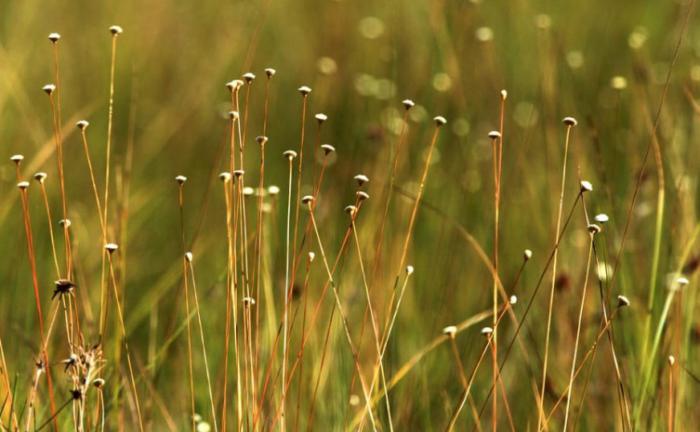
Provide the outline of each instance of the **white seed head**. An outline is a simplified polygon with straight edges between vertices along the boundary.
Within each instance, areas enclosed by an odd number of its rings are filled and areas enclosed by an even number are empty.
[[[176,182],[181,185],[182,185],[187,181],[187,177],[183,175],[179,175],[175,177]]]
[[[109,27],[109,29],[110,33],[115,36],[119,35],[123,33],[123,30],[121,26],[115,25],[113,25]]]
[[[622,295],[618,295],[617,297],[617,301],[618,307],[627,307],[630,305],[630,301],[626,296]]]
[[[483,327],[481,330],[481,334],[486,336],[490,336],[493,332],[493,328],[489,327]]]
[[[414,267],[411,265],[407,265],[406,267],[406,271],[407,275],[410,275],[414,273]]]
[[[533,254],[533,252],[529,249],[525,249],[523,253],[524,260],[527,261],[531,259]]]
[[[675,362],[675,357],[673,355],[669,355],[668,358],[668,362],[670,366],[674,366]]]
[[[503,89],[502,89],[500,93],[501,97],[502,100],[506,100],[508,95],[508,94],[507,90]]]
[[[314,116],[315,118],[318,122],[320,124],[328,120],[328,116],[322,113],[319,113]]]
[[[61,39],[61,35],[59,33],[53,32],[49,34],[48,38],[52,43],[56,43],[57,42]]]
[[[44,172],[38,172],[34,174],[33,178],[40,183],[43,183],[47,177],[47,174]]]
[[[433,118],[434,121],[438,127],[445,125],[447,122],[447,120],[442,116],[437,116]]]
[[[25,181],[20,181],[22,182],[17,183],[17,187],[22,190],[26,190],[29,186],[29,182]]]
[[[298,88],[298,90],[303,96],[307,96],[313,90],[309,87],[307,86],[302,86]]]
[[[243,75],[244,80],[248,83],[250,83],[255,80],[256,77],[255,74],[251,73],[252,72],[248,72],[244,74]]]
[[[574,127],[577,125],[577,121],[574,117],[566,116],[562,121],[565,125],[570,127]]]
[[[306,195],[302,197],[301,202],[306,205],[313,203],[315,200],[315,198],[311,195]]]
[[[601,228],[599,225],[595,224],[589,224],[587,227],[588,232],[593,235],[600,233],[601,232]]]
[[[11,156],[10,160],[15,163],[18,164],[24,160],[24,156],[20,154],[16,154]]]
[[[488,137],[492,140],[496,140],[501,138],[501,133],[498,131],[491,131],[488,133]]]
[[[85,120],[81,120],[77,122],[76,125],[80,130],[84,130],[89,126],[89,122]]]
[[[234,177],[238,179],[239,178],[244,176],[245,172],[245,171],[241,169],[237,169],[232,172]]]
[[[349,205],[344,208],[345,213],[346,213],[352,216],[353,215],[356,213],[357,209],[357,207],[353,205]]]
[[[193,260],[193,255],[191,251],[189,251],[184,254],[186,260],[191,263]]]
[[[262,135],[256,137],[256,141],[259,145],[263,146],[267,143],[268,139],[268,137],[266,136],[262,136]]]
[[[223,172],[219,174],[219,178],[222,182],[226,183],[230,181],[232,176],[231,175],[229,172]]]
[[[365,183],[369,182],[369,178],[365,175],[363,174],[358,174],[353,177],[353,178],[361,188]]]
[[[239,119],[239,112],[237,111],[229,111],[228,114],[229,119],[234,120],[234,121]]]
[[[511,295],[509,299],[509,303],[512,305],[515,305],[517,303],[518,299],[516,295]]]
[[[363,191],[357,191],[356,194],[356,196],[359,201],[363,201],[367,199],[369,199],[369,194]]]
[[[610,220],[609,219],[608,215],[604,213],[599,213],[601,214],[597,214],[594,218],[594,220],[600,224],[604,224],[608,222]]]
[[[293,150],[288,150],[283,153],[283,155],[284,157],[291,161],[292,160],[297,157],[297,153]]]
[[[118,250],[118,245],[115,243],[106,243],[104,247],[109,253],[113,253],[114,251]]]
[[[689,280],[687,277],[683,276],[676,278],[676,284],[680,287],[686,286],[689,284]]]
[[[334,147],[332,145],[328,144],[323,144],[322,146],[321,144],[321,148],[324,152],[324,156],[325,154],[326,156],[331,153],[333,153],[336,151]]]
[[[250,187],[244,187],[242,193],[243,191],[243,195],[247,197],[252,196],[256,193],[255,192],[254,188]]]
[[[254,298],[250,297],[245,297],[242,299],[244,306],[252,306],[256,304],[256,302]]]
[[[70,228],[72,224],[71,220],[69,219],[63,219],[59,220],[59,226],[65,226],[66,228]]]
[[[275,185],[270,185],[267,190],[268,192],[271,196],[275,196],[279,194],[280,193],[280,189],[279,187]]]
[[[276,70],[272,68],[267,68],[266,67],[265,72],[268,78],[270,78],[272,77],[276,74]]]
[[[590,182],[586,180],[582,180],[580,183],[580,188],[581,192],[591,192],[593,191],[593,187],[591,183]]]
[[[446,335],[451,338],[454,337],[457,331],[457,327],[452,325],[453,326],[448,326],[444,328],[443,328],[442,332],[445,336]]]
[[[93,379],[92,385],[99,389],[105,386],[105,380],[102,378],[98,378],[94,380]]]
[[[308,252],[308,258],[309,262],[313,262],[315,258],[315,253],[313,251],[309,251],[311,252]]]
[[[47,84],[43,86],[42,89],[47,95],[51,95],[56,89],[56,85],[52,84]]]
[[[406,110],[408,110],[415,106],[415,102],[410,99],[404,99],[402,102],[403,105]]]

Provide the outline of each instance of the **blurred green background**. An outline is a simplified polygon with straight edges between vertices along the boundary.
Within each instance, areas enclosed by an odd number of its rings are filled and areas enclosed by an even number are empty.
[[[498,128],[499,90],[507,89],[501,215],[501,277],[508,288],[514,279],[525,247],[535,251],[516,290],[523,303],[531,294],[553,245],[563,146],[563,116],[579,119],[571,149],[565,210],[571,205],[581,177],[592,181],[596,192],[586,199],[589,213],[608,213],[604,247],[613,268],[631,199],[689,5],[685,2],[533,1],[177,1],[66,2],[25,0],[0,3],[0,144],[5,160],[15,153],[25,154],[25,176],[47,170],[52,207],[59,212],[49,103],[40,87],[54,80],[49,32],[59,32],[67,191],[73,224],[78,284],[86,337],[93,337],[99,297],[99,225],[75,120],[86,118],[91,124],[88,134],[101,188],[103,184],[110,55],[110,24],[125,28],[118,41],[113,146],[114,197],[112,237],[123,247],[120,265],[132,348],[144,361],[166,340],[181,277],[180,229],[174,175],[187,175],[185,225],[197,262],[197,275],[214,370],[220,368],[226,255],[223,195],[215,175],[226,169],[229,94],[223,84],[250,71],[259,76],[251,88],[249,138],[261,134],[265,68],[273,66],[265,182],[283,190],[271,214],[268,241],[270,281],[275,290],[284,283],[284,205],[287,170],[281,152],[299,147],[300,85],[310,85],[309,114],[327,113],[321,139],[337,148],[337,158],[328,168],[316,212],[329,257],[334,259],[347,223],[341,209],[354,200],[352,176],[362,171],[370,177],[369,195],[383,197],[401,122],[401,99],[413,99],[407,144],[396,182],[401,191],[414,195],[436,115],[447,117],[433,160],[409,256],[416,272],[401,310],[387,359],[387,369],[394,371],[448,326],[491,307],[491,275],[468,242],[451,225],[460,224],[492,255],[492,159],[488,131]],[[696,98],[700,89],[700,26],[692,14],[670,78],[657,129],[665,172],[665,212],[652,324],[656,325],[666,293],[666,275],[687,264],[680,259],[696,223],[699,156]],[[8,160],[0,169],[0,233],[2,289],[0,331],[10,372],[27,385],[37,345],[33,299],[14,169]],[[625,293],[634,306],[616,325],[618,349],[633,398],[639,376],[642,323],[646,312],[659,181],[653,154],[649,158],[611,297]],[[425,357],[391,393],[396,430],[442,430],[461,391],[449,349],[443,346]],[[550,380],[557,396],[566,386],[587,247],[584,215],[577,209],[560,251]],[[503,376],[518,430],[534,429],[537,416],[532,384],[539,385],[548,285],[546,281],[521,335],[530,352],[528,361],[517,351]],[[360,408],[349,404],[352,358],[336,321],[331,343],[334,348],[317,401],[316,430],[337,430]],[[658,368],[671,351],[689,371],[700,372],[694,284],[677,299],[660,349]],[[620,430],[607,352],[598,353],[579,426],[581,430]],[[373,289],[391,290],[412,201],[395,193]],[[169,400],[178,425],[186,425],[187,397],[182,337],[167,359],[158,359],[153,381],[158,392]],[[53,278],[47,228],[39,193],[29,193],[41,277],[48,300]],[[339,275],[351,320],[361,320],[365,305],[355,252],[350,248]],[[698,426],[697,382],[681,371],[676,415],[688,431]],[[358,224],[368,263],[373,262],[375,235],[384,202],[370,199]],[[467,371],[474,364],[483,344],[476,328],[458,338]],[[599,320],[598,294],[591,285],[582,349],[593,341]],[[259,152],[251,138],[245,166],[248,182],[257,184]],[[648,406],[649,427],[664,430],[661,395]],[[484,401],[491,378],[482,370],[473,391],[476,402]],[[321,265],[313,270],[310,290],[317,293],[326,278]],[[308,119],[306,146],[313,149],[316,123]],[[204,415],[208,401],[203,380],[197,406]],[[161,414],[152,407],[151,430],[160,430]],[[464,410],[460,431],[473,427],[472,415]],[[665,386],[663,375],[652,382],[653,396]],[[308,150],[306,163],[321,161],[320,153]],[[312,176],[306,173],[303,190],[310,191]]]

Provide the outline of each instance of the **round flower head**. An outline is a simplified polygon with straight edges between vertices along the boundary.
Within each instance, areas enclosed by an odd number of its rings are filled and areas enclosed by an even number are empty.
[[[53,43],[55,43],[59,41],[61,37],[61,36],[59,33],[53,32],[49,34],[48,39]]]
[[[255,299],[251,297],[245,297],[242,299],[244,306],[248,307],[249,306],[254,306],[256,303]]]
[[[447,120],[442,116],[437,116],[433,119],[434,121],[438,127],[445,125],[447,122]]]
[[[407,275],[409,275],[413,274],[414,270],[414,267],[411,265],[407,265],[406,267],[406,271]]]
[[[193,260],[193,256],[192,252],[189,251],[185,253],[185,259],[189,262],[191,263]]]
[[[307,205],[308,205],[314,202],[315,200],[315,198],[311,195],[304,195],[301,200],[302,204]]]
[[[267,143],[268,139],[268,137],[266,136],[262,136],[262,135],[256,137],[256,141],[259,145],[263,146]]]
[[[47,95],[51,95],[56,89],[56,86],[53,84],[47,84],[43,86],[42,89]]]
[[[247,82],[245,83],[250,83],[255,80],[256,77],[255,74],[251,73],[252,72],[248,72],[244,74],[243,75],[243,79]]]
[[[16,154],[11,156],[10,160],[16,164],[18,164],[24,160],[24,156],[20,154]]]
[[[119,35],[123,33],[123,31],[122,27],[117,25],[112,25],[114,26],[110,26],[109,29],[110,33],[115,36]]]
[[[673,355],[669,355],[668,358],[668,362],[670,366],[673,366],[675,363],[675,357]]]
[[[110,253],[112,253],[118,250],[118,245],[115,243],[108,243],[103,247]]]
[[[89,125],[89,122],[85,120],[81,120],[77,122],[76,125],[81,131],[86,129]]]
[[[318,122],[320,124],[328,120],[328,116],[322,113],[319,113],[315,115],[315,118]]]
[[[315,258],[315,253],[313,251],[309,251],[311,252],[308,252],[308,258],[309,262],[313,262]]]
[[[516,295],[511,295],[509,299],[509,303],[512,305],[515,305],[517,303],[518,299]]]
[[[17,187],[22,190],[26,190],[29,186],[29,182],[25,181],[20,181],[22,182],[17,183]]]
[[[500,91],[501,97],[502,100],[506,100],[508,95],[508,94],[507,90],[504,89]]]
[[[181,185],[182,185],[187,181],[187,177],[183,175],[179,175],[175,177],[176,182]]]
[[[490,336],[493,332],[493,329],[490,327],[483,327],[481,330],[481,334],[486,336]]]
[[[593,191],[593,187],[591,183],[589,181],[583,180],[580,183],[580,188],[581,192],[591,192]]]
[[[64,225],[66,228],[70,228],[72,224],[71,220],[69,219],[63,219],[59,220],[59,225],[63,227]]]
[[[268,78],[272,78],[276,73],[276,70],[272,68],[267,68],[266,67],[265,72]]]
[[[302,86],[298,88],[298,90],[302,95],[303,96],[307,96],[312,90],[310,87],[306,86]]]
[[[239,118],[239,112],[237,111],[230,111],[229,110],[228,115],[231,120],[238,120]]]
[[[630,305],[630,301],[629,300],[626,296],[622,295],[618,295],[617,297],[617,301],[618,307],[627,307]]]
[[[599,214],[597,214],[594,218],[594,220],[600,224],[604,224],[608,222],[609,220],[609,218],[607,214],[601,213]]]
[[[533,252],[529,249],[525,249],[523,253],[524,260],[527,261],[531,259],[533,254]]]
[[[284,157],[291,161],[292,160],[297,157],[297,153],[293,150],[288,150],[283,153],[283,155]]]
[[[404,99],[402,102],[403,105],[406,110],[408,110],[415,106],[415,102],[410,99]]]
[[[369,199],[369,194],[363,191],[357,191],[356,194],[356,196],[359,201],[363,201]]]
[[[601,231],[601,227],[596,224],[589,224],[587,228],[590,234],[594,235],[600,233]]]
[[[446,335],[451,338],[454,337],[457,331],[457,327],[455,326],[448,326],[444,328],[443,328],[442,332],[445,336]]]
[[[225,183],[230,181],[232,177],[230,173],[228,172],[223,172],[219,174],[219,179],[223,182]]]
[[[244,187],[243,190],[243,195],[247,197],[252,196],[253,196],[255,192],[254,188],[250,187]]]
[[[245,172],[245,171],[241,169],[237,169],[232,172],[233,176],[238,179],[239,178],[244,176]]]
[[[279,187],[275,185],[272,185],[268,187],[268,192],[271,196],[275,196],[279,194],[280,193],[280,189]]]
[[[326,156],[330,154],[330,153],[334,153],[336,151],[334,147],[332,145],[328,144],[324,144],[320,146]]]
[[[496,140],[501,138],[501,136],[500,132],[496,131],[492,131],[488,133],[488,137],[492,140]]]
[[[34,174],[33,178],[40,183],[43,183],[47,177],[47,174],[44,172],[36,172],[38,173]]]
[[[358,174],[353,177],[353,178],[361,188],[365,183],[369,182],[369,178],[365,175],[363,174]]]
[[[344,208],[345,213],[346,213],[352,216],[353,215],[356,213],[357,209],[357,207],[353,205],[349,205]]]

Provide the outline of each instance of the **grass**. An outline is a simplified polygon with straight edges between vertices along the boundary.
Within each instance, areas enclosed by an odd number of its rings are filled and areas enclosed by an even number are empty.
[[[276,2],[180,4],[159,0],[143,5],[129,0],[113,6],[44,4],[31,0],[6,5],[0,19],[0,136],[8,161],[0,167],[0,273],[3,277],[0,336],[0,431],[241,430],[566,430],[697,430],[699,323],[697,318],[698,152],[696,148],[700,78],[694,2],[589,4],[462,2]]]

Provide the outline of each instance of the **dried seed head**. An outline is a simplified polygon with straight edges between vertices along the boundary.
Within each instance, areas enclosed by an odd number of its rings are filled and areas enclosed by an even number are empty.
[[[415,102],[410,99],[404,99],[402,102],[403,105],[406,110],[408,110],[415,106]]]
[[[186,260],[191,263],[193,260],[193,255],[191,251],[189,251],[184,254]]]
[[[89,126],[89,122],[85,120],[81,120],[77,122],[76,125],[80,130],[84,130]]]
[[[609,218],[607,214],[601,213],[599,214],[597,214],[594,218],[595,221],[602,225],[603,224],[607,223],[609,220]]]
[[[414,271],[414,267],[411,265],[407,265],[406,267],[406,271],[407,275],[411,275]]]
[[[26,190],[29,186],[29,182],[25,181],[20,181],[22,182],[17,183],[17,187],[22,190]]]
[[[689,280],[687,277],[683,276],[676,278],[676,286],[677,284],[678,288],[681,288],[688,285],[689,284]]]
[[[67,279],[59,279],[54,282],[55,286],[52,297],[52,301],[56,296],[70,293],[74,289],[76,285],[71,281]]]
[[[248,72],[244,74],[243,73],[243,77],[246,82],[246,83],[250,83],[255,80],[256,77],[255,74],[251,73],[252,72]]]
[[[585,192],[591,192],[593,191],[593,187],[591,183],[589,181],[583,180],[580,183],[580,190],[582,193]]]
[[[457,331],[457,327],[455,326],[446,326],[448,327],[443,328],[442,332],[443,334],[449,336],[447,337],[453,338],[455,335]]]
[[[183,175],[179,175],[175,177],[176,182],[181,185],[182,185],[187,181],[187,177]]]
[[[493,329],[490,327],[483,327],[481,330],[481,334],[487,336],[487,337],[491,335],[493,333]]]
[[[56,86],[53,84],[47,84],[43,86],[42,89],[47,95],[51,95],[56,89]]]
[[[577,120],[573,117],[567,116],[569,117],[565,117],[562,121],[566,126],[571,127],[575,127],[577,124]]]
[[[668,358],[668,362],[670,366],[674,366],[675,362],[675,357],[673,355],[669,355]]]
[[[314,116],[320,125],[321,124],[326,121],[327,121],[328,118],[327,115],[326,115],[322,113],[319,113]]]
[[[59,33],[53,32],[48,35],[48,39],[53,43],[55,43],[59,41],[61,37],[61,36]]]
[[[362,187],[365,183],[369,182],[369,178],[366,175],[362,174],[358,174],[354,176],[353,179],[357,182],[358,186]]]
[[[301,200],[302,204],[308,205],[314,202],[315,200],[315,198],[311,195],[304,195]]]
[[[311,252],[308,252],[308,258],[309,262],[313,262],[315,258],[315,253],[313,251],[309,251]]]
[[[512,305],[515,305],[517,303],[518,299],[516,295],[511,295],[509,299],[509,303]]]
[[[254,306],[256,303],[255,299],[247,296],[242,299],[244,306],[248,307],[250,306]]]
[[[330,153],[334,153],[336,151],[334,147],[332,145],[328,144],[324,144],[320,146],[326,156],[330,154]]]
[[[297,153],[293,150],[288,150],[283,153],[283,155],[284,157],[291,161],[292,160],[297,157]]]
[[[40,183],[43,183],[47,177],[47,174],[44,172],[38,172],[34,174],[33,178]]]
[[[592,236],[601,232],[601,228],[599,225],[595,224],[589,224],[587,227],[587,229]]]
[[[259,145],[263,146],[267,143],[268,139],[268,137],[266,136],[262,136],[262,135],[256,137],[256,141]]]
[[[524,260],[527,261],[531,259],[533,254],[533,252],[529,249],[525,249],[523,253]]]
[[[363,191],[357,191],[356,194],[358,201],[363,201],[367,199],[369,199],[369,194]]]
[[[276,70],[272,68],[267,68],[266,67],[265,72],[268,78],[272,78],[276,73]]]
[[[112,253],[118,250],[118,245],[115,243],[108,243],[103,247],[110,253]]]
[[[344,208],[345,213],[346,213],[352,216],[353,215],[356,213],[357,209],[357,207],[353,205],[349,205]]]
[[[229,111],[228,114],[229,118],[234,121],[239,119],[239,112],[237,111]]]
[[[123,33],[123,31],[122,27],[117,25],[114,25],[109,27],[109,30],[112,35],[115,36],[119,35]]]
[[[226,183],[230,181],[232,176],[231,175],[229,172],[223,172],[219,174],[219,178],[222,182]]]
[[[244,187],[242,193],[243,191],[243,195],[247,197],[252,196],[253,196],[255,192],[254,188],[250,187]]]
[[[24,159],[24,156],[20,154],[16,154],[11,156],[10,160],[16,164],[17,164],[21,163]]]
[[[278,186],[272,185],[270,186],[269,186],[267,190],[268,192],[271,196],[275,196],[279,194],[280,193],[280,189]]]
[[[238,169],[233,171],[233,174],[236,179],[238,179],[244,176],[245,172],[245,171],[241,169]]]
[[[506,100],[508,95],[508,94],[507,90],[503,89],[500,93],[501,97],[502,100]]]
[[[488,133],[488,137],[492,140],[496,140],[501,138],[501,136],[500,132],[496,131],[491,131]]]
[[[71,220],[69,219],[63,219],[59,220],[59,225],[63,227],[64,225],[66,228],[70,228],[72,224]]]
[[[618,307],[627,307],[630,305],[630,301],[629,300],[626,296],[622,295],[618,295],[617,298],[617,303]]]
[[[105,384],[105,380],[102,378],[96,378],[92,383],[95,387],[99,389],[103,388]]]
[[[298,90],[302,95],[303,96],[307,96],[312,90],[310,87],[306,86],[302,86],[298,88]]]
[[[440,127],[446,124],[447,122],[447,120],[442,116],[435,116],[433,120],[438,127]]]

